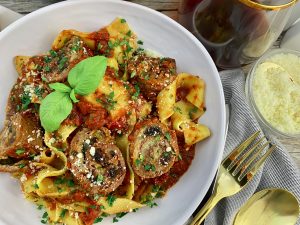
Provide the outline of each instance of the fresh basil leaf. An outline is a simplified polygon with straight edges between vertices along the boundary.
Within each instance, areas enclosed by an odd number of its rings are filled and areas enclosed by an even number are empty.
[[[49,86],[50,88],[60,92],[69,93],[71,92],[71,88],[68,86],[62,83],[51,83],[53,84],[49,84]]]
[[[41,103],[39,114],[41,122],[42,125],[45,130],[49,132],[53,132],[59,128],[62,121],[67,118],[67,117],[70,113],[72,109],[72,102],[70,98],[68,93],[65,93],[56,91],[51,93],[44,98]]]
[[[76,94],[84,95],[88,95],[96,90],[100,82],[103,78],[107,65],[107,58],[103,56],[93,56],[95,57],[90,57],[84,60],[83,60],[74,66],[70,71],[68,75],[68,81],[71,86],[75,91]]]
[[[73,102],[76,103],[80,101],[76,98],[74,89],[72,89],[70,93],[70,97]]]

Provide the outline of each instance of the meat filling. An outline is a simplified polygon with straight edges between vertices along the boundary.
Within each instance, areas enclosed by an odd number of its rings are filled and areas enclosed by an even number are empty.
[[[80,184],[82,184],[87,191],[93,194],[107,194],[115,190],[123,181],[126,171],[125,162],[121,152],[117,146],[116,146],[111,137],[108,129],[104,128],[92,131],[86,128],[84,128],[75,135],[71,142],[71,150],[69,158],[71,165],[71,171]]]
[[[156,119],[149,119],[139,123],[137,123],[133,132],[129,137],[130,141],[130,153],[131,155],[133,168],[136,174],[143,178],[153,178],[161,175],[169,171],[172,166],[177,159],[179,151],[176,135],[174,131],[169,130],[167,126],[161,123]]]

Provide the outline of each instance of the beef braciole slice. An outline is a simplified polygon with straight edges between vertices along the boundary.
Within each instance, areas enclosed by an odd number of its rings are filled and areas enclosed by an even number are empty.
[[[176,78],[176,63],[174,59],[168,58],[157,58],[148,56],[144,54],[137,54],[130,59],[128,63],[128,70],[129,76],[133,82],[139,84],[142,94],[149,100],[156,103],[156,98],[159,92],[164,88],[173,82]]]
[[[104,127],[100,129],[92,131],[86,128],[84,128],[75,135],[71,142],[71,149],[69,157],[69,160],[71,164],[71,171],[80,184],[89,192],[93,194],[107,194],[113,191],[123,182],[126,172],[125,162],[121,152],[110,135],[110,131]]]
[[[23,112],[21,113],[17,113],[6,120],[5,125],[3,129],[0,134],[0,158],[13,157],[11,158],[22,159],[27,158],[43,149],[43,141],[42,139],[43,135],[42,130],[37,118],[33,113],[27,112]]]
[[[23,62],[21,68],[17,69],[22,77],[35,76],[40,76],[44,82],[48,83],[57,82],[65,82],[67,78],[69,71],[78,63],[84,59],[93,56],[93,52],[87,47],[79,37],[75,36],[68,40],[62,48],[56,51],[50,49],[49,54],[45,55],[38,56],[34,56],[27,59]],[[16,63],[20,59],[24,58],[24,56],[16,56]]]
[[[129,138],[130,142],[130,152],[134,171],[138,175],[143,178],[153,178],[161,175],[169,171],[172,166],[177,159],[179,152],[176,135],[175,131],[171,130],[165,125],[159,122],[157,118],[153,119],[145,120],[141,122],[136,124],[134,129],[132,133]]]

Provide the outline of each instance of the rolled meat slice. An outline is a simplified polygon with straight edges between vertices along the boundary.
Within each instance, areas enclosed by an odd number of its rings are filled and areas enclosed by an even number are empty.
[[[71,171],[80,184],[91,194],[103,194],[105,195],[113,191],[122,183],[126,173],[125,161],[119,148],[115,144],[111,136],[109,130],[103,127],[102,129],[92,131],[86,128],[84,128],[75,135],[71,142],[71,151],[69,155],[69,159],[71,166]]]
[[[5,123],[6,123],[3,129],[0,134],[0,158],[4,158],[9,157],[20,159],[29,157],[29,156],[38,152],[43,149],[43,142],[42,138],[43,136],[41,127],[35,115],[29,112],[24,112],[22,113],[17,113],[9,118]]]
[[[176,63],[174,59],[170,58],[157,58],[148,56],[144,54],[137,54],[131,58],[128,62],[128,71],[130,79],[138,84],[143,95],[149,100],[156,103],[156,99],[159,92],[174,81],[176,78]]]
[[[169,171],[178,157],[179,151],[176,134],[175,131],[171,130],[165,125],[159,122],[157,118],[153,119],[145,120],[141,122],[136,124],[134,129],[132,133],[129,138],[130,144],[130,151],[134,172],[138,175],[143,178],[153,178],[161,175]]]

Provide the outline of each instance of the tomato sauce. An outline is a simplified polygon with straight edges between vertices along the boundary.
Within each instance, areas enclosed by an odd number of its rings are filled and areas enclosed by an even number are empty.
[[[84,101],[81,100],[81,101],[77,103],[78,109],[79,107],[79,112],[81,113],[83,118],[83,122],[85,125],[87,127],[91,129],[99,129],[108,123],[108,114],[107,110],[99,106],[94,105],[88,102]]]
[[[181,158],[176,162],[174,164],[170,171],[156,178],[152,179],[153,184],[161,186],[164,190],[166,190],[172,187],[179,179],[188,169],[191,164],[195,154],[195,146],[192,146],[187,152],[184,148],[180,148],[180,152]]]
[[[99,209],[87,208],[87,211],[83,213],[79,213],[81,214],[79,216],[82,221],[83,221],[85,225],[90,225],[94,224],[95,219],[99,216],[100,212],[100,210]]]

